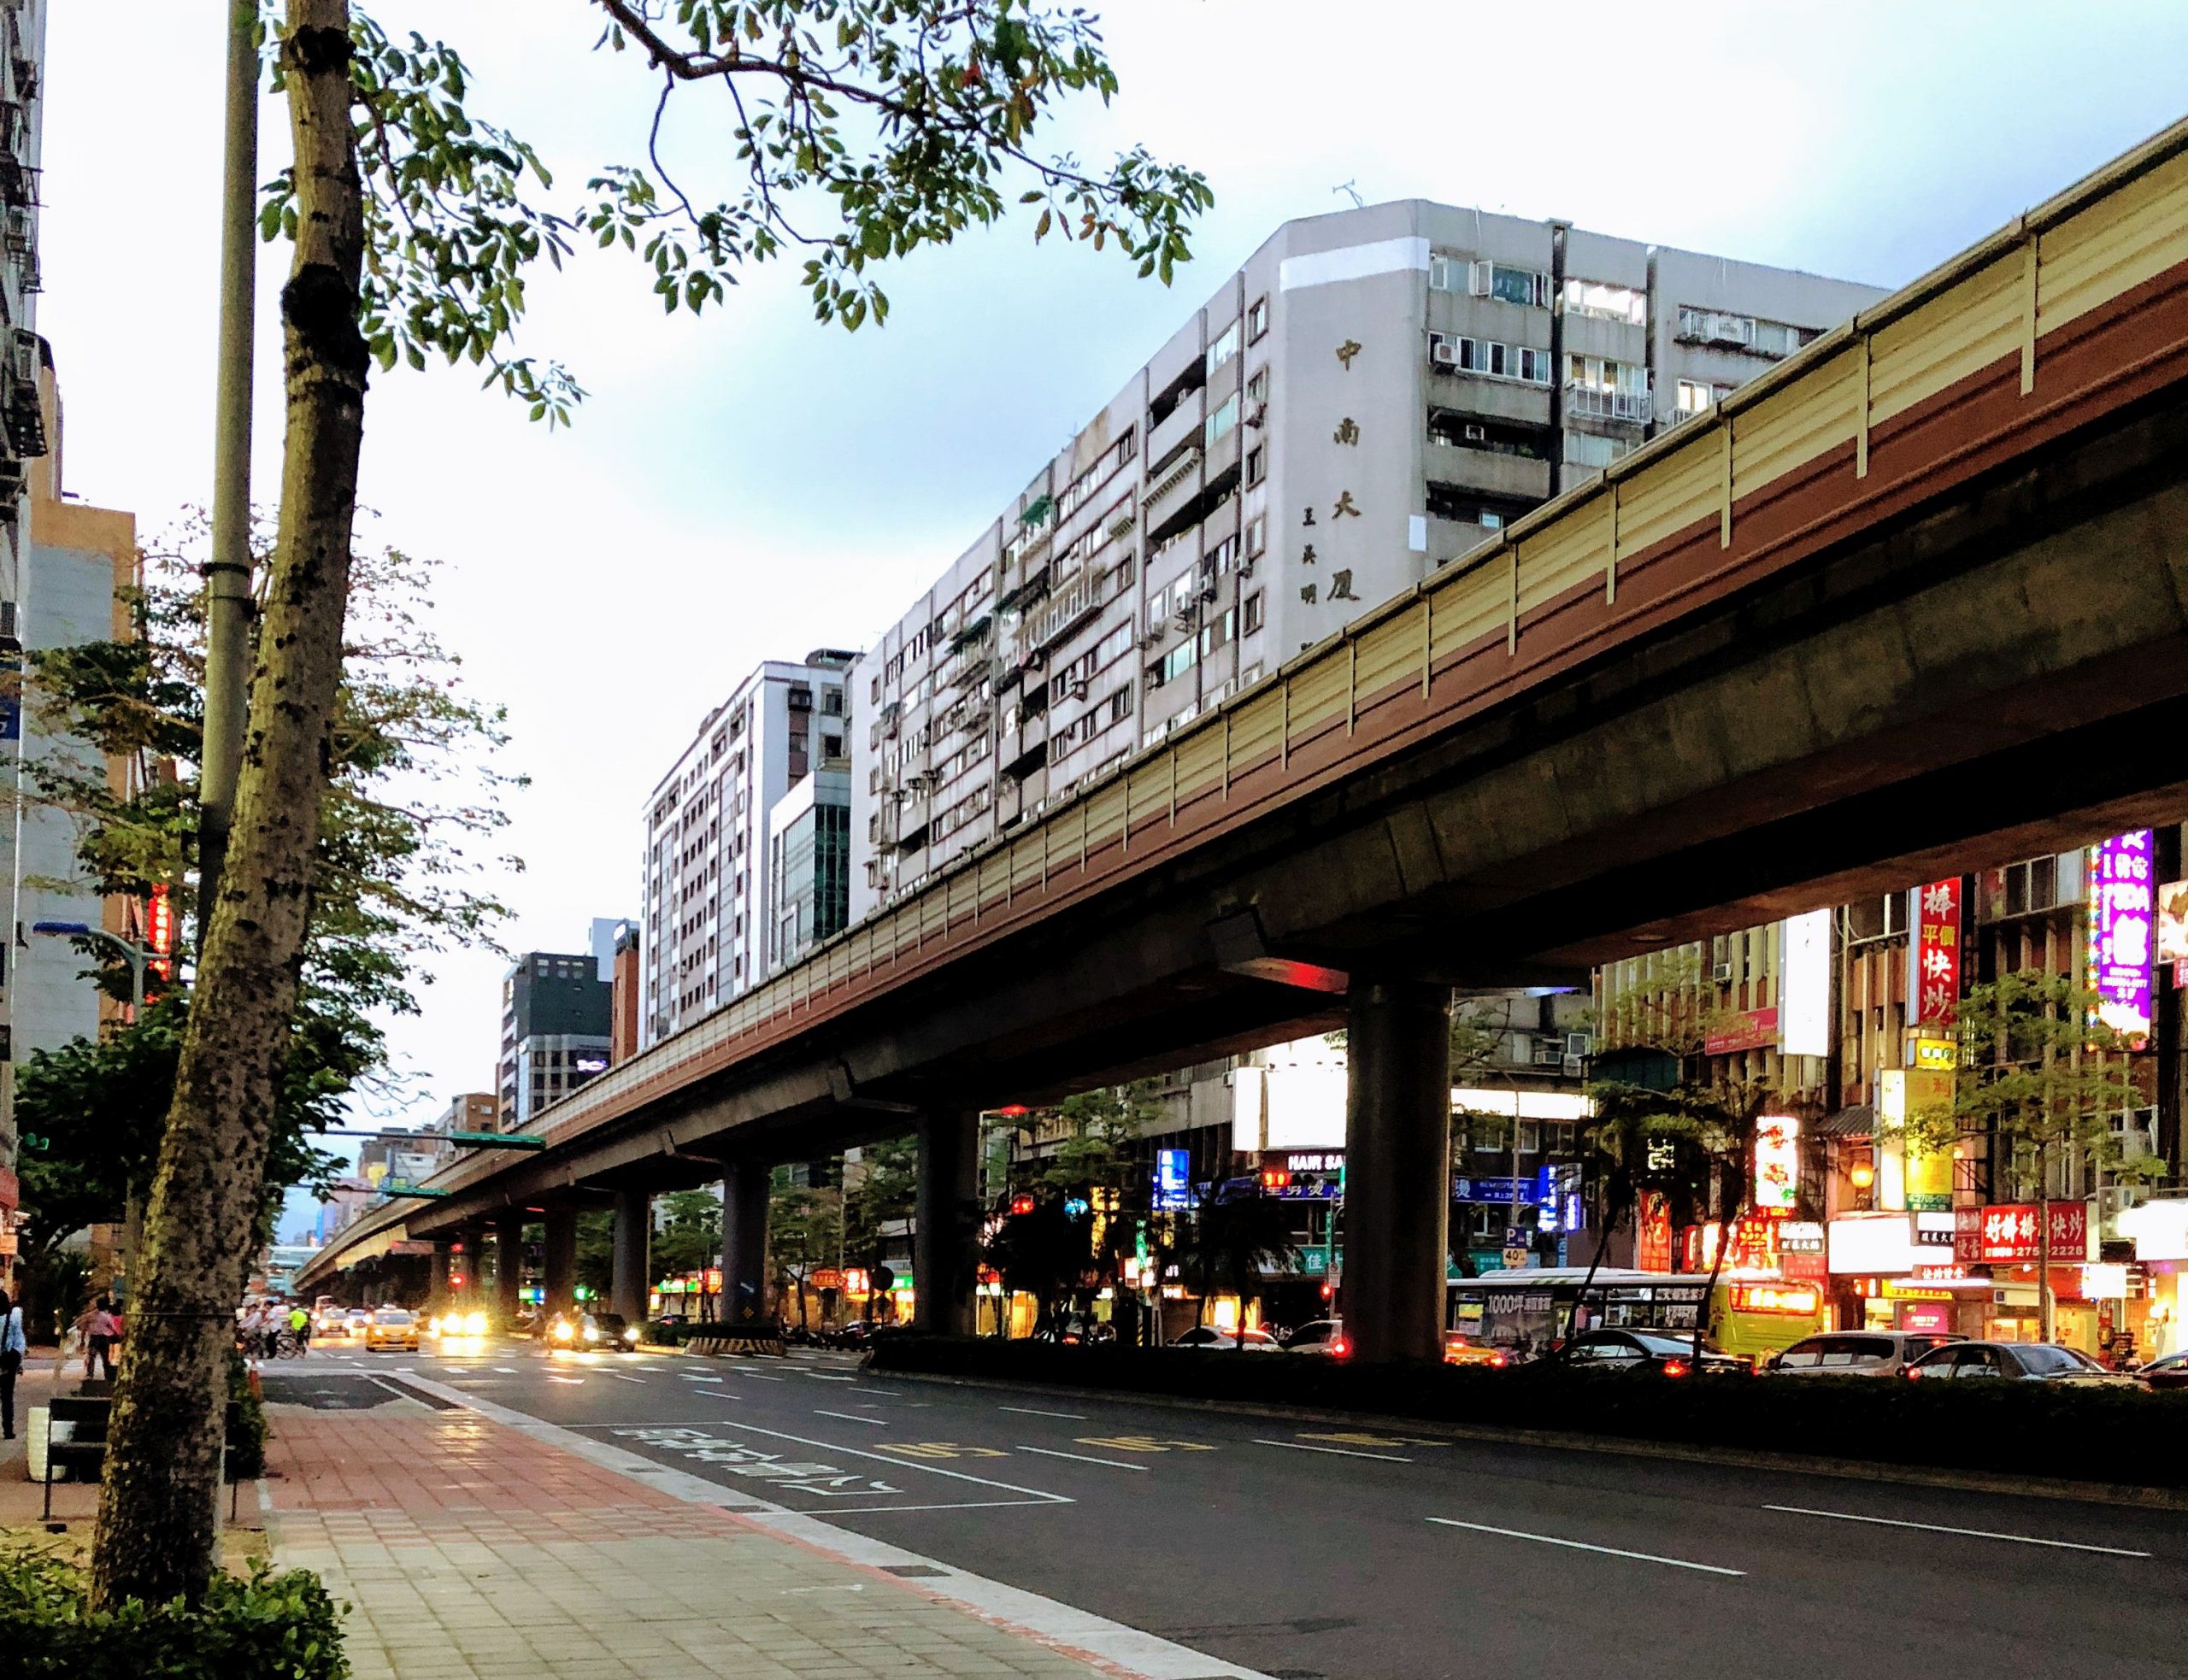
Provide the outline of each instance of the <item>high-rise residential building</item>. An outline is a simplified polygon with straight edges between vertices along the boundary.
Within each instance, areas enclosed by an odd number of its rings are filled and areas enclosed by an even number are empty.
[[[484,1092],[461,1095],[452,1099],[449,1108],[426,1130],[444,1137],[458,1132],[490,1132],[497,1130],[499,1103],[496,1093]]]
[[[813,946],[842,931],[848,922],[850,867],[850,766],[847,755],[826,758],[775,803],[768,815],[768,974],[800,960]]]
[[[543,1110],[606,1070],[610,1062],[612,949],[596,943],[596,949],[581,954],[534,952],[521,955],[505,976],[497,1101],[501,1131],[522,1131]],[[596,942],[604,931],[610,939],[615,922],[595,922]]]
[[[38,244],[45,0],[8,0],[0,5],[0,676],[21,672],[25,634],[34,633],[38,608],[26,598],[24,554],[29,537],[32,466],[48,453],[45,403],[50,382],[50,360],[36,332],[36,301],[40,287]],[[17,1022],[18,949],[9,949],[0,969],[0,1282],[11,1277],[18,1197],[14,1096],[14,1059],[32,1047],[23,1029],[43,1031],[37,1017]],[[0,696],[0,785],[13,808],[0,831],[12,831],[22,807],[20,792],[24,735],[17,682],[4,679]],[[10,859],[5,877],[10,929],[26,925],[18,886],[26,873],[20,855]]]
[[[620,1064],[636,1054],[640,1046],[640,1002],[643,990],[640,929],[635,921],[618,922],[614,931],[611,958],[611,1065]]]
[[[1286,223],[1168,342],[853,669],[853,919],[1135,749],[1147,744],[1480,543],[1509,521],[1752,378],[1882,294],[1866,286],[1420,201],[1404,201]]]
[[[758,667],[701,722],[692,741],[648,800],[643,878],[640,1030],[644,1044],[659,1042],[766,977],[773,917],[768,908],[768,819],[779,802],[820,764],[846,756],[850,724],[846,672],[856,656],[848,651],[821,649],[798,663],[770,661]]]

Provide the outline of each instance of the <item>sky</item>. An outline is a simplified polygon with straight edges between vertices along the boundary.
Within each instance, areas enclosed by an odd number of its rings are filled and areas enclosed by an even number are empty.
[[[515,739],[496,767],[528,775],[504,838],[526,867],[482,880],[514,908],[503,948],[581,950],[591,918],[637,913],[642,803],[705,715],[760,661],[871,641],[1280,221],[1368,202],[1420,197],[1897,287],[2181,115],[2178,67],[2188,56],[2188,9],[2174,4],[1833,0],[1833,3],[1467,5],[1461,0],[1113,0],[1099,9],[1121,93],[1065,113],[1050,145],[1095,160],[1136,141],[1205,172],[1217,197],[1169,291],[1110,254],[1032,238],[1020,218],[894,266],[888,326],[851,333],[815,324],[791,264],[753,271],[721,312],[665,318],[636,261],[585,249],[564,275],[538,278],[520,349],[566,362],[589,394],[572,429],[550,433],[467,370],[381,375],[369,395],[361,494],[375,513],[363,535],[443,561],[434,623],[478,695],[507,704]],[[223,0],[55,0],[45,79],[40,327],[52,345],[66,405],[65,486],[87,502],[132,510],[148,536],[210,496]],[[601,14],[585,0],[376,0],[391,33],[418,28],[459,47],[473,71],[470,109],[535,143],[572,203],[600,166],[640,160],[656,87],[639,60],[594,51]],[[460,1091],[491,1089],[503,956],[483,949],[440,959],[391,1036],[409,1093],[373,1119],[428,1119]],[[262,247],[255,472],[262,502],[278,481],[280,397],[276,298],[286,250]],[[663,145],[689,187],[735,190],[718,115],[703,94],[673,106]],[[262,179],[288,162],[285,111],[262,107]]]

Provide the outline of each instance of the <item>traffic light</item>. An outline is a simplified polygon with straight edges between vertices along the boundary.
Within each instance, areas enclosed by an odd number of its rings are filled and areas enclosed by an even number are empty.
[[[465,1274],[459,1272],[450,1273],[450,1283],[452,1288],[463,1288],[467,1281]]]
[[[1031,1214],[1035,1209],[1035,1198],[1029,1193],[1021,1192],[1013,1195],[1009,1207],[1010,1213],[1014,1215]]]

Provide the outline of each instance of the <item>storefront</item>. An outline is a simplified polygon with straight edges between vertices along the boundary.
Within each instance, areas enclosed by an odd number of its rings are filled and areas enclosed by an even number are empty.
[[[2155,1200],[2118,1214],[2117,1228],[2121,1237],[2133,1240],[2135,1261],[2120,1319],[2135,1338],[2137,1354],[2144,1360],[2181,1351],[2188,1343],[2182,1325],[2182,1274],[2188,1270],[2188,1197],[2173,1196]]]

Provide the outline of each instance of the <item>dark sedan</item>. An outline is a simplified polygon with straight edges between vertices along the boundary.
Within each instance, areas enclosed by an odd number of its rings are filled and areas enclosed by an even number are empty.
[[[2112,1372],[2078,1350],[2053,1344],[1968,1341],[1940,1348],[1907,1367],[1909,1378],[1998,1379],[2132,1387],[2144,1384],[2140,1375]]]
[[[2140,1366],[2135,1373],[2155,1389],[2188,1389],[2188,1352],[2179,1352],[2150,1361]]]
[[[1573,1338],[1552,1355],[1550,1363],[1565,1369],[1648,1374],[1679,1379],[1693,1374],[1697,1366],[1691,1342],[1669,1334],[1643,1330],[1598,1330]],[[1704,1349],[1698,1366],[1703,1374],[1733,1374],[1750,1369],[1744,1360]]]

